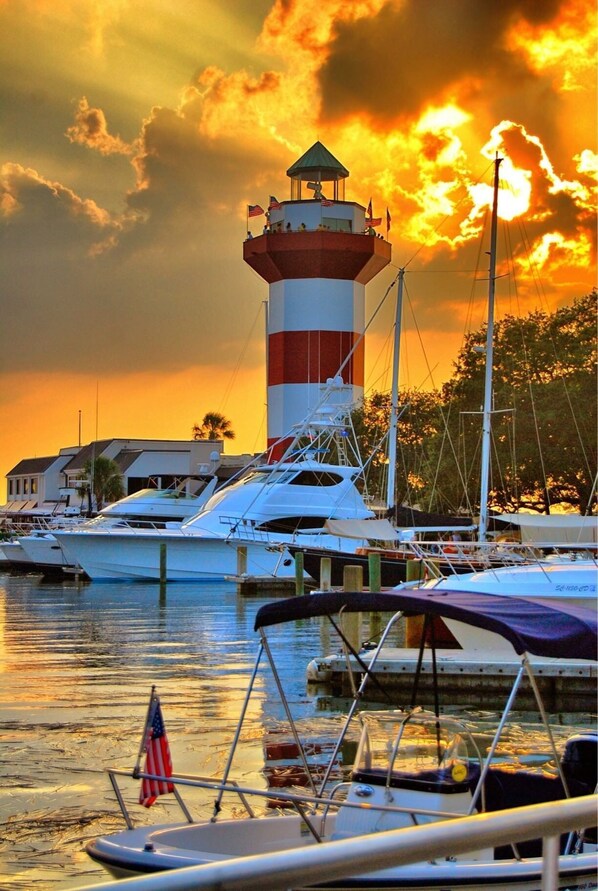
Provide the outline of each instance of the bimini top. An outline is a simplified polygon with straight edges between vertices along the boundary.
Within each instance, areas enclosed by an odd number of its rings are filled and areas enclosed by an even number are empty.
[[[355,593],[338,591],[306,595],[268,604],[258,610],[255,621],[255,630],[269,626],[299,619],[336,614],[342,609],[348,612],[403,612],[407,615],[428,614],[452,619],[499,634],[510,642],[518,654],[528,653],[540,656],[596,660],[598,623],[596,615],[592,610],[567,605],[549,606],[519,597],[504,597],[494,594],[453,591],[393,591],[378,593],[363,592]]]

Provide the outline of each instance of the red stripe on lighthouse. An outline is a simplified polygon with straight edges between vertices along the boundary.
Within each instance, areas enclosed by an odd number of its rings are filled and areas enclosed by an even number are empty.
[[[357,333],[344,331],[283,331],[268,335],[268,386],[301,383],[322,383],[335,375],[355,345],[355,350],[341,373],[345,383],[362,387],[364,383],[364,342]]]

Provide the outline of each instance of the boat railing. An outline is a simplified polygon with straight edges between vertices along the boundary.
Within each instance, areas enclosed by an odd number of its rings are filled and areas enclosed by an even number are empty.
[[[268,532],[259,528],[254,520],[237,516],[232,516],[222,515],[219,519],[222,524],[228,527],[227,535],[238,537],[251,541],[268,542],[271,540]]]
[[[597,546],[592,544],[564,544],[560,545],[550,544],[542,545],[517,542],[443,541],[413,541],[403,543],[405,548],[409,554],[423,563],[427,576],[432,577],[460,572],[466,568],[472,572],[488,569],[534,563],[543,563],[547,560],[566,559],[597,559]],[[442,561],[442,573],[438,567]]]
[[[238,797],[249,817],[254,818],[255,814],[248,800],[250,796],[266,799],[270,804],[274,801],[281,807],[290,806],[299,810],[303,819],[314,821],[314,808],[323,808],[326,815],[332,806],[335,810],[342,808],[368,812],[372,810],[371,804],[349,801],[334,797],[343,784],[337,784],[330,794],[318,794],[286,792],[281,789],[262,789],[242,786],[234,780],[225,781],[212,777],[178,774],[166,777],[162,775],[108,767],[107,772],[122,814],[128,829],[134,829],[135,826],[118,781],[117,777],[139,780],[153,780],[171,784],[176,791],[175,796],[187,821],[191,823],[196,823],[181,795],[179,787],[197,788],[220,793],[230,793]],[[376,811],[382,814],[407,814],[414,822],[416,817],[429,817],[438,819],[459,818],[464,813],[444,809],[407,806],[376,804]],[[312,822],[310,827],[313,834],[319,835]],[[306,806],[313,807],[308,816]],[[217,813],[213,813],[212,820],[217,819]]]
[[[315,877],[320,884],[364,872],[364,864],[375,864],[376,870],[444,858],[448,849],[455,854],[466,853],[473,848],[492,847],[542,837],[542,891],[555,891],[559,886],[559,857],[560,835],[596,821],[596,795],[589,795],[578,798],[437,822],[423,826],[412,827],[342,840],[323,845],[315,845],[253,857],[234,858],[226,861],[189,867],[184,870],[129,879],[126,887],[132,891],[192,891],[202,889],[257,887],[271,891],[313,884]],[[118,891],[122,884],[117,881],[102,885],[103,891]]]

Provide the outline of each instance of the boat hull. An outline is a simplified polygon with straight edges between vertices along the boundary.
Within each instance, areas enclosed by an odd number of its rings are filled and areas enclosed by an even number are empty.
[[[88,845],[87,852],[117,879],[186,867],[230,862],[231,858],[274,853],[278,851],[296,851],[316,845],[313,836],[307,832],[303,821],[294,815],[245,820],[169,825],[130,830],[108,837],[100,838]],[[412,889],[435,891],[465,888],[483,891],[537,891],[542,885],[542,858],[532,857],[521,860],[473,860],[464,855],[455,859],[398,866],[327,883],[313,884],[310,888],[361,891],[365,889]],[[559,857],[559,888],[586,889],[594,882],[598,863],[595,851]],[[334,834],[334,815],[329,815],[326,820],[327,835],[322,839],[325,845]]]
[[[113,532],[73,533],[59,537],[70,563],[79,565],[93,581],[160,580],[162,576],[168,581],[220,581],[239,572],[238,547],[247,547],[247,560],[243,571],[249,575],[270,575],[294,577],[294,562],[290,555],[279,549],[270,549],[256,542],[234,541],[181,534],[168,535],[163,532],[136,534],[126,534]],[[165,553],[166,566],[161,577],[161,553]]]

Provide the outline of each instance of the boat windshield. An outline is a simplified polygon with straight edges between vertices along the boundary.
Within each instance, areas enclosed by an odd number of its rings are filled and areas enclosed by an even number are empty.
[[[397,772],[415,775],[436,773],[441,770],[446,779],[461,783],[468,775],[470,763],[479,759],[477,748],[468,730],[460,721],[442,716],[438,718],[431,712],[410,713],[391,711],[387,712],[366,712],[361,715],[362,731],[355,762],[356,772],[390,777]]]
[[[286,469],[278,471],[266,471],[260,470],[252,472],[239,481],[244,485],[269,485],[287,483],[296,475],[297,470]]]

